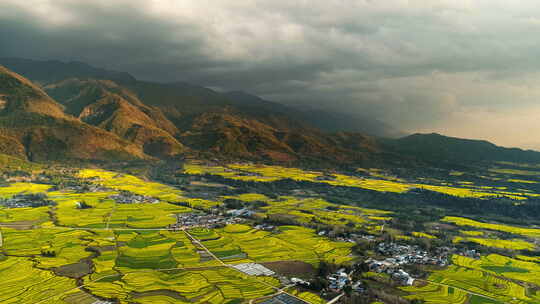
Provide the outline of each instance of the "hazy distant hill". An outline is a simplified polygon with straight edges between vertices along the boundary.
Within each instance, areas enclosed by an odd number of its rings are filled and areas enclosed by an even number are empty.
[[[435,133],[429,134],[415,134],[395,140],[384,140],[385,148],[401,155],[409,155],[421,160],[436,161],[445,161],[465,163],[484,161],[499,161],[528,162],[540,162],[540,152],[515,148],[506,148],[497,146],[487,141],[479,140],[464,139],[444,136]]]
[[[106,79],[126,82],[136,80],[129,73],[112,71],[100,68],[93,67],[85,63],[76,61],[68,62],[63,62],[55,60],[50,60],[46,61],[17,58],[0,58],[0,64],[9,69],[33,81],[45,84],[62,80],[69,78],[83,78]]]

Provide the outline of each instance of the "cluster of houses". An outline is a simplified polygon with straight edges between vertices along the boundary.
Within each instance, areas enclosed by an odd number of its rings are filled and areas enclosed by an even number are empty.
[[[258,230],[269,231],[273,231],[275,228],[275,226],[267,224],[260,224],[253,227]]]
[[[327,276],[327,279],[329,283],[328,287],[330,291],[335,292],[339,292],[343,291],[346,286],[351,286],[352,291],[360,293],[364,293],[365,289],[361,281],[353,282],[351,278],[352,272],[347,274],[345,269],[341,268],[334,273]]]
[[[169,229],[176,230],[198,227],[213,228],[222,227],[229,224],[233,224],[243,222],[243,219],[233,216],[226,216],[218,214],[211,214],[196,212],[190,213],[182,213],[176,215],[177,222],[169,226]]]
[[[391,276],[395,280],[399,282],[403,285],[407,285],[409,286],[414,283],[414,279],[406,272],[401,268],[399,263],[396,263],[395,259],[390,258],[383,260],[368,259],[365,263],[367,264],[369,270],[374,272],[381,273],[385,273]]]
[[[439,248],[433,253],[422,250],[416,245],[407,245],[383,242],[378,244],[376,249],[379,254],[388,257],[382,260],[369,259],[365,262],[369,270],[378,273],[385,273],[391,276],[396,281],[403,285],[412,285],[415,280],[409,273],[402,269],[403,265],[419,264],[426,265],[431,265],[446,266],[448,263],[448,257],[452,250],[453,249],[447,247]]]
[[[375,236],[371,235],[364,234],[350,233],[346,233],[348,234],[344,234],[344,236],[338,236],[333,238],[333,240],[340,242],[344,242],[355,243],[360,239],[366,240],[370,242],[378,240]],[[331,233],[325,230],[323,230],[318,232],[319,237],[320,236],[329,236],[330,234]]]
[[[311,285],[311,283],[302,279],[294,277],[293,276],[290,280],[290,282],[297,285],[306,286],[306,287]]]
[[[64,191],[72,191],[78,193],[88,193],[103,192],[110,191],[110,189],[102,186],[98,184],[94,184],[86,183],[85,184],[73,185],[66,186],[61,189]],[[58,186],[56,186],[51,189],[54,190],[59,190]]]
[[[464,249],[462,250],[456,253],[456,254],[471,258],[478,259],[481,257],[481,253],[474,249]]]
[[[350,279],[349,275],[345,272],[345,269],[339,269],[338,271],[326,277],[329,283],[329,289],[333,291],[340,291],[348,284],[350,284]]]
[[[390,243],[385,242],[377,244],[377,251],[382,255],[392,257],[385,259],[394,265],[415,264],[433,265],[446,266],[448,263],[448,257],[452,250],[448,247],[440,248],[434,253],[430,253],[424,250],[422,250],[416,245],[405,245],[388,242]]]
[[[243,209],[236,209],[228,210],[227,213],[228,215],[233,216],[239,217],[241,216],[248,217],[253,215],[254,213],[254,212],[246,208],[241,208]]]
[[[4,199],[0,199],[0,205],[9,208],[18,208],[35,207],[39,207],[53,205],[54,203],[46,198],[46,194],[39,193],[37,194],[18,194],[10,198]]]
[[[114,199],[117,203],[124,204],[145,203],[158,203],[161,201],[158,199],[153,197],[141,195],[138,195],[127,191],[123,191],[119,193],[110,196],[107,198]]]

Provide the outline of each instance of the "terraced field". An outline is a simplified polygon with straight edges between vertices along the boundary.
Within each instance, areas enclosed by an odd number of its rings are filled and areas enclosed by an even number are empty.
[[[463,181],[457,185],[451,186],[444,183],[434,184],[410,183],[395,177],[375,173],[370,173],[370,177],[362,177],[339,174],[327,174],[315,171],[306,171],[301,169],[275,166],[244,164],[230,164],[226,166],[207,166],[202,164],[193,163],[185,165],[184,172],[188,174],[199,175],[209,174],[214,175],[218,175],[230,179],[246,181],[271,182],[283,179],[291,179],[299,181],[307,181],[319,183],[324,183],[336,186],[355,187],[377,191],[401,193],[417,188],[428,190],[461,197],[474,197],[478,198],[487,197],[506,197],[518,200],[526,199],[528,197],[537,197],[538,194],[522,191],[517,192],[505,191],[505,187],[476,186],[471,182]]]
[[[533,303],[538,303],[540,299],[540,293],[535,289],[527,287],[524,283],[518,284],[515,280],[537,284],[537,278],[538,264],[520,261],[497,255],[490,255],[477,260],[460,256],[453,256],[453,265],[443,270],[434,271],[425,282],[420,281],[421,286],[402,287],[401,289],[411,293],[407,298],[423,300],[427,303]]]
[[[512,250],[536,250],[536,245],[532,243],[519,239],[506,240],[496,239],[491,239],[475,237],[466,237],[456,236],[453,240],[454,243],[465,242],[473,242],[488,247],[498,248]]]
[[[46,192],[48,198],[56,202],[55,206],[32,208],[0,209],[0,222],[2,226],[2,244],[0,256],[0,277],[11,278],[0,283],[0,303],[93,303],[96,298],[76,288],[76,281],[69,276],[82,278],[86,288],[97,296],[116,298],[122,303],[184,303],[192,300],[212,303],[237,302],[272,294],[279,283],[275,278],[265,277],[255,278],[222,266],[220,262],[206,255],[200,245],[195,244],[183,233],[157,229],[175,222],[174,213],[191,212],[190,208],[166,203],[165,200],[185,200],[178,191],[173,193],[165,186],[126,176],[121,177],[105,171],[99,171],[99,182],[113,191],[81,193],[54,191],[48,193],[49,185],[19,183],[0,189],[2,196],[8,198],[16,194]],[[109,197],[117,192],[113,190],[128,190],[146,195],[150,194],[163,200],[156,204],[117,204]],[[219,236],[213,230],[193,229],[190,233],[203,240]],[[211,202],[206,200],[191,199],[191,203],[202,205]],[[91,208],[80,209],[76,206],[82,201]],[[96,171],[86,171],[82,176],[95,176]],[[159,271],[159,269],[176,269],[169,271]],[[227,231],[233,231],[236,227],[230,227]],[[250,201],[248,196],[242,197]]]
[[[262,216],[283,215],[292,218],[300,224],[319,223],[336,226],[346,226],[360,228],[367,228],[378,225],[382,222],[391,219],[391,212],[382,210],[369,209],[352,206],[341,206],[329,203],[321,199],[300,199],[293,197],[281,197],[276,200],[265,200],[268,206],[260,208],[265,212],[258,214]]]
[[[6,186],[0,186],[0,198],[9,198],[17,194],[24,193],[43,193],[50,189],[53,186],[44,184],[26,183],[21,182],[17,183],[13,183]]]
[[[412,234],[414,237],[421,238],[435,239],[436,237],[430,234],[423,232],[412,232]]]
[[[169,204],[164,202],[159,203],[151,204],[142,203],[138,204],[117,204],[110,218],[109,227],[114,228],[163,228],[176,222],[175,214],[193,211],[190,208],[186,207]]]
[[[114,200],[107,198],[111,195],[116,194],[116,192],[73,193],[55,191],[48,193],[49,198],[57,203],[53,211],[60,226],[73,227],[100,228],[105,228],[109,217],[115,205]],[[92,208],[82,209],[77,208],[77,203],[84,202]]]
[[[526,282],[540,286],[540,264],[529,261],[522,261],[501,255],[493,254],[483,256],[479,259],[473,259],[457,255],[453,256],[452,261],[456,265],[479,270],[511,279]]]
[[[509,233],[531,237],[540,237],[540,229],[532,228],[526,228],[514,226],[499,224],[485,223],[462,217],[447,216],[442,219],[443,221],[452,223],[459,226],[465,226],[483,229],[506,232]]]
[[[244,225],[230,225],[222,229],[216,230],[218,237],[203,242],[205,246],[217,256],[223,258],[232,258],[231,262],[241,263],[246,262],[264,262],[294,260],[308,262],[316,265],[321,261],[325,261],[340,264],[351,260],[350,253],[350,248],[354,245],[350,243],[333,242],[323,237],[320,237],[311,229],[295,226],[284,226],[280,227],[280,233],[273,233],[264,231],[260,231]]]
[[[163,201],[172,202],[179,202],[183,200],[182,191],[176,188],[154,182],[145,181],[137,177],[131,175],[102,170],[90,169],[82,169],[78,175],[80,178],[93,179],[98,183],[104,186],[112,189],[129,191],[136,194],[149,196],[157,198]]]
[[[0,260],[0,276],[3,280],[0,284],[0,303],[11,303],[15,304],[26,303],[36,303],[72,289],[76,286],[75,280],[63,277],[55,276],[52,272],[38,269],[33,266],[33,262],[26,258],[18,257],[9,257]]]
[[[413,294],[405,297],[412,300],[417,299],[424,300],[426,304],[452,303],[459,304],[467,303],[468,297],[469,299],[469,294],[461,290],[450,287],[435,284],[431,283],[426,283],[426,285],[421,287],[412,286],[402,287],[401,289],[408,292]]]
[[[256,298],[272,294],[276,290],[271,286],[280,286],[276,279],[268,278],[261,281],[225,267],[212,268],[214,269],[134,272],[127,273],[107,282],[91,282],[86,285],[93,293],[99,296],[109,298],[114,297],[120,299],[120,303],[156,303],[156,301],[169,301],[167,303],[181,303],[193,301],[197,302],[220,303]]]
[[[116,299],[121,303],[239,303],[274,294],[281,285],[275,277],[250,276],[228,267],[239,263],[300,261],[316,266],[323,262],[345,265],[353,261],[352,251],[353,243],[333,241],[304,226],[312,225],[335,228],[342,231],[347,228],[370,232],[380,238],[382,229],[399,239],[415,242],[429,242],[442,234],[434,230],[404,232],[390,225],[395,215],[388,211],[333,204],[322,199],[290,196],[267,196],[253,192],[232,191],[217,197],[194,198],[178,189],[132,176],[103,170],[86,169],[79,172],[78,177],[105,186],[108,190],[86,193],[63,191],[50,191],[51,185],[17,183],[0,188],[0,197],[7,198],[20,193],[44,193],[57,205],[37,208],[0,209],[0,225],[4,242],[0,251],[0,278],[10,278],[0,283],[0,303],[16,303],[21,299],[29,303],[93,303],[98,297]],[[421,299],[429,303],[540,303],[540,294],[525,283],[540,286],[540,257],[527,256],[534,253],[523,252],[514,258],[491,254],[476,260],[454,255],[453,265],[443,270],[436,270],[430,275],[426,284],[402,288],[410,299]],[[418,188],[465,197],[505,196],[520,199],[530,195],[509,191],[503,187],[476,186],[467,181],[445,185],[434,185],[437,181],[425,180],[426,184],[412,183],[371,170],[364,177],[308,171],[292,168],[243,164],[210,167],[192,164],[185,167],[188,174],[216,174],[232,179],[267,182],[288,178],[297,180],[399,193]],[[234,224],[217,229],[195,228],[186,231],[169,231],[165,228],[176,222],[176,214],[211,208],[223,212],[227,211],[222,204],[227,199],[234,199],[255,210],[255,221],[284,217],[296,225],[278,226],[272,231],[257,230],[250,225]],[[461,227],[455,242],[475,242],[485,246],[514,250],[535,250],[534,238],[540,237],[540,229],[485,223],[459,217],[446,217],[442,220]],[[160,199],[160,203],[120,204],[109,198],[123,190]],[[325,303],[316,294],[291,289],[287,291],[311,303]],[[516,239],[496,239],[501,232],[515,234]],[[80,202],[89,207],[80,209]]]
[[[513,282],[498,277],[482,271],[452,265],[444,270],[433,273],[429,278],[430,281],[443,284],[478,294],[503,303],[537,303],[540,299],[537,295],[529,293],[526,288]]]
[[[46,222],[50,220],[50,216],[48,213],[50,207],[26,208],[20,208],[12,209],[4,208],[0,207],[0,225],[5,226],[16,226],[21,225],[26,226],[31,225],[29,226],[40,224]]]

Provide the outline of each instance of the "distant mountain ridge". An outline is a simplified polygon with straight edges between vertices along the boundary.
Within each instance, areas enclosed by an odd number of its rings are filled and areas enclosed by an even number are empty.
[[[88,79],[111,80],[137,94],[140,99],[149,105],[174,106],[172,110],[191,113],[212,110],[226,106],[233,107],[250,116],[268,112],[292,117],[294,121],[300,121],[305,125],[317,128],[325,132],[332,133],[341,131],[366,133],[373,136],[396,137],[404,134],[388,125],[368,116],[358,117],[325,110],[301,109],[284,105],[280,103],[265,100],[257,96],[240,91],[227,92],[223,93],[204,87],[182,82],[165,83],[144,81],[138,80],[128,73],[97,68],[81,62],[64,62],[53,60],[46,61],[17,58],[0,58],[0,64],[18,73],[35,82],[46,85],[71,78]]]
[[[239,91],[221,93],[207,88],[185,83],[157,83],[137,80],[129,74],[96,68],[80,63],[44,62],[10,58],[7,63],[23,72],[23,76],[4,67],[0,68],[0,153],[28,160],[40,161],[72,159],[77,160],[123,160],[176,158],[191,155],[202,158],[216,159],[266,161],[287,163],[320,162],[343,165],[349,164],[362,165],[392,164],[399,166],[448,163],[465,164],[482,161],[540,162],[540,152],[499,147],[489,142],[448,137],[437,134],[416,134],[396,139],[368,136],[370,128],[386,128],[386,132],[396,132],[390,127],[380,127],[381,122],[352,124],[346,114],[293,108]]]
[[[0,65],[0,97],[2,105],[0,109],[0,153],[34,161],[72,159],[86,160],[91,159],[100,159],[105,160],[111,158],[122,159],[147,158],[142,151],[134,145],[121,139],[113,134],[84,123],[72,116],[65,113],[63,107],[51,98],[40,88],[28,80]]]
[[[0,64],[9,69],[33,81],[46,84],[70,78],[97,79],[104,79],[127,82],[136,80],[128,73],[124,72],[120,72],[94,67],[82,62],[74,61],[68,62],[64,62],[56,60],[50,60],[44,61],[10,57],[0,58]]]
[[[24,99],[20,106],[17,123],[5,124],[4,133],[12,135],[0,144],[0,152],[32,160],[90,159],[125,158],[141,159],[178,157],[187,153],[196,154],[202,157],[221,157],[233,159],[265,160],[287,162],[322,160],[333,162],[354,161],[358,158],[364,159],[368,150],[375,151],[367,137],[348,137],[362,142],[348,143],[355,147],[354,151],[344,146],[339,146],[333,137],[289,115],[288,110],[278,110],[279,105],[264,101],[269,106],[262,110],[259,104],[251,104],[247,106],[228,97],[208,89],[181,83],[169,84],[158,84],[135,81],[122,85],[114,81],[88,78],[70,78],[55,82],[41,81],[48,84],[40,86],[4,68],[2,83],[8,88],[13,79],[18,80],[16,92],[0,91],[7,101],[3,112],[8,118],[18,101],[16,93],[28,89],[33,99]],[[39,115],[33,122],[24,118],[34,117],[34,113]],[[21,135],[10,142],[14,134]],[[102,152],[108,149],[107,157]],[[94,142],[99,138],[101,143]]]

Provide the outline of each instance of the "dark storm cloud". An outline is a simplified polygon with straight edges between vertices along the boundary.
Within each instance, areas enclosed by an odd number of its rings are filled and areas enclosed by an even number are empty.
[[[538,127],[535,120],[522,113],[533,113],[540,94],[539,78],[540,19],[535,1],[450,0],[318,1],[192,1],[172,0],[152,1],[134,0],[100,1],[66,0],[32,1],[4,0],[0,4],[0,55],[44,59],[79,60],[95,65],[129,72],[141,79],[163,81],[185,81],[226,89],[242,89],[271,99],[299,105],[306,104],[347,112],[368,113],[406,130],[435,130],[461,136],[468,136],[460,126],[465,125],[475,130],[474,136],[492,139],[504,144],[525,144],[527,139],[513,133],[514,117],[521,116],[521,120],[531,119],[526,127]],[[504,132],[496,132],[488,121],[497,121]]]

